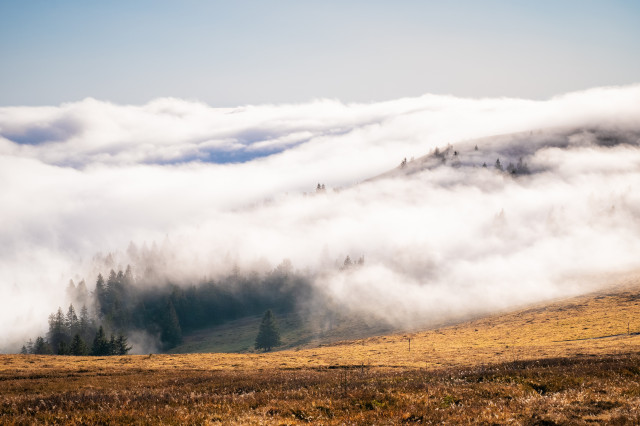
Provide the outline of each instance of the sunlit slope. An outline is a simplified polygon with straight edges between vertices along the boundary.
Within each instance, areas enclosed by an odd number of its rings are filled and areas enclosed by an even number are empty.
[[[139,355],[116,357],[83,357],[19,355],[0,355],[0,424],[60,423],[69,424],[161,424],[400,424],[405,422],[451,424],[638,424],[640,396],[638,358],[640,351],[639,317],[640,287],[635,280],[619,288],[429,331],[382,336],[307,349],[262,353],[230,354]]]
[[[326,365],[355,364],[390,366],[410,366],[431,368],[441,366],[461,366],[540,358],[589,355],[635,351],[640,350],[640,286],[635,279],[608,290],[552,303],[539,305],[514,312],[487,317],[439,329],[413,333],[405,333],[348,342],[333,346],[298,352],[309,358],[310,363],[315,358]]]
[[[290,349],[268,353],[224,354],[220,353],[113,357],[96,358],[91,357],[25,356],[3,356],[0,360],[0,371],[27,372],[68,367],[73,370],[94,369],[109,371],[129,369],[240,369],[354,367],[403,367],[436,368],[446,366],[469,366],[510,361],[556,357],[624,353],[640,351],[640,284],[636,279],[615,288],[575,298],[475,320],[448,327],[420,332],[387,335],[303,349]]]

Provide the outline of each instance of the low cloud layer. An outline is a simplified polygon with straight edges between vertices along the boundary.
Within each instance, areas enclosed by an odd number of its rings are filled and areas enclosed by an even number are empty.
[[[188,278],[215,274],[229,258],[244,268],[259,264],[276,265],[288,257],[296,268],[311,270],[319,287],[347,309],[383,316],[397,325],[413,326],[587,290],[583,276],[630,270],[640,266],[640,200],[637,189],[640,184],[640,86],[598,89],[565,95],[544,102],[513,99],[461,99],[431,95],[382,103],[348,105],[326,99],[301,105],[270,105],[223,109],[176,99],[160,99],[143,106],[119,106],[90,99],[57,107],[0,109],[0,290],[10,296],[0,300],[0,349],[10,350],[17,341],[44,328],[43,319],[62,302],[68,278],[93,280],[91,259],[96,252],[124,251],[131,240],[138,243],[169,240],[177,250],[174,274]],[[498,157],[506,167],[522,158],[530,173],[516,176],[494,170]],[[335,267],[347,255],[366,258],[365,267],[346,272]],[[327,185],[327,193],[314,194],[317,182]],[[437,147],[446,154],[426,156]],[[405,168],[396,168],[405,156],[409,160]]]

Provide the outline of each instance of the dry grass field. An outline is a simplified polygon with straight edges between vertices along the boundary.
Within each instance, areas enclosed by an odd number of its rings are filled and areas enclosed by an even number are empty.
[[[206,424],[215,423],[270,424],[396,424],[400,423],[497,424],[640,424],[640,287],[635,280],[606,291],[471,321],[441,329],[377,337],[319,347],[268,353],[159,355],[92,358],[78,357],[19,355],[0,356],[0,424],[56,423],[61,424]]]

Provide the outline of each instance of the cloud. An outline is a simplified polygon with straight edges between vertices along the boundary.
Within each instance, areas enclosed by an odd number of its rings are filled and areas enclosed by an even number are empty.
[[[176,251],[172,273],[187,278],[214,274],[230,258],[244,267],[266,262],[274,266],[285,258],[313,272],[318,286],[346,309],[383,317],[398,326],[413,326],[587,290],[575,278],[638,268],[640,200],[635,194],[640,183],[640,86],[595,89],[561,96],[543,102],[513,99],[463,99],[431,95],[373,104],[346,104],[326,99],[299,105],[268,105],[221,109],[178,99],[160,99],[142,106],[120,106],[90,99],[57,107],[0,107],[0,290],[12,296],[0,302],[0,323],[7,324],[0,338],[0,348],[12,348],[15,342],[44,328],[43,317],[64,302],[64,288],[69,278],[94,280],[93,254],[126,249],[129,242],[160,242],[168,237]],[[497,157],[506,166],[523,158],[532,173],[515,177],[492,169]],[[365,267],[345,273],[335,267],[347,255],[366,258]],[[331,189],[325,194],[312,194],[318,181]],[[403,158],[415,157],[405,168],[397,168]],[[426,155],[436,147],[441,156]]]

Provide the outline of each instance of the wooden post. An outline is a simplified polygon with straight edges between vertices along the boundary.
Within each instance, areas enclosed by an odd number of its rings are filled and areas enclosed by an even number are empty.
[[[409,353],[411,349],[411,338],[408,339],[409,347]]]

